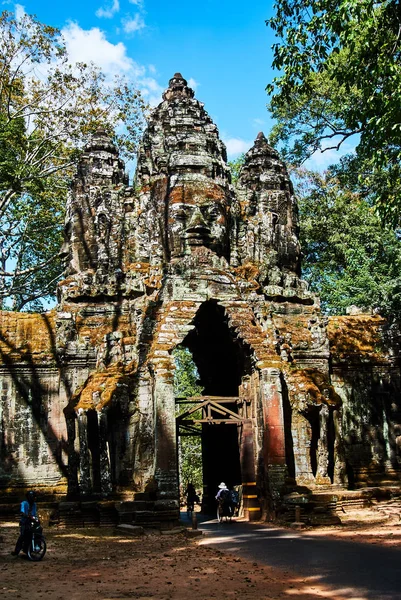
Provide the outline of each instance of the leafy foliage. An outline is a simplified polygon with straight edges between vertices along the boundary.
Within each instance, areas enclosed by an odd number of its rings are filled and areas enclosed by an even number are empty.
[[[230,170],[232,183],[235,185],[238,180],[239,174],[241,168],[244,163],[245,155],[243,152],[242,154],[238,156],[235,160],[229,161],[228,162],[228,166]]]
[[[298,169],[295,178],[300,213],[301,229],[301,246],[304,254],[303,267],[303,277],[310,282],[311,288],[321,296],[323,310],[332,314],[344,314],[347,307],[354,304],[362,308],[374,308],[385,314],[401,316],[401,242],[392,229],[386,228],[364,198],[341,182],[333,171],[323,174]]]
[[[185,484],[192,482],[196,490],[202,489],[203,484],[202,453],[201,436],[189,436],[187,437],[181,437],[179,441],[180,447],[180,478],[181,484]],[[174,356],[176,369],[174,373],[174,389],[176,397],[185,398],[193,396],[201,395],[203,388],[199,385],[198,380],[199,376],[191,354],[187,348],[183,347],[177,347],[174,351]],[[187,403],[177,405],[177,416],[194,406],[189,403]]]
[[[273,131],[273,141],[282,143],[287,158],[294,164],[299,164],[318,149],[339,149],[349,137],[356,146],[352,161],[353,173],[357,173],[358,182],[366,196],[377,204],[382,215],[394,224],[399,224],[401,205],[401,50],[401,14],[398,0],[277,0],[275,4],[275,16],[266,22],[276,33],[280,41],[273,45],[274,55],[273,66],[281,72],[266,89],[271,96],[270,110],[278,122]],[[346,159],[342,166],[346,170],[351,165]]]
[[[145,106],[138,91],[121,78],[109,83],[103,73],[93,65],[69,64],[66,48],[58,30],[41,23],[34,16],[24,15],[18,19],[5,10],[0,17],[0,306],[17,310],[28,308],[40,309],[43,298],[53,294],[55,282],[62,272],[62,266],[57,256],[61,244],[66,196],[80,151],[94,131],[101,127],[112,133],[116,125],[122,133],[114,137],[128,156],[135,148],[142,125]]]

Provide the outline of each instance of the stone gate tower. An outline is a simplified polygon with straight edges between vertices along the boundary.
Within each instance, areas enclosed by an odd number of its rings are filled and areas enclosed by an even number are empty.
[[[179,72],[171,80],[160,105],[154,109],[140,145],[134,185],[130,188],[117,149],[101,130],[83,153],[68,201],[65,244],[62,250],[67,262],[66,278],[58,286],[58,308],[47,315],[30,315],[30,337],[26,351],[21,352],[28,317],[3,313],[3,410],[7,453],[27,444],[22,437],[8,435],[30,403],[35,409],[27,420],[37,446],[35,464],[24,464],[22,452],[0,470],[2,484],[14,489],[27,484],[39,485],[44,492],[76,499],[109,498],[130,500],[130,510],[136,522],[174,520],[178,514],[177,438],[173,381],[175,348],[182,344],[192,352],[206,397],[215,402],[214,417],[224,413],[225,417],[202,424],[205,494],[213,495],[218,482],[228,474],[232,484],[243,484],[246,513],[253,517],[278,508],[283,495],[301,485],[311,490],[346,487],[350,476],[361,482],[371,476],[398,479],[398,407],[399,371],[398,358],[382,318],[369,316],[329,319],[320,314],[319,302],[301,278],[297,207],[287,169],[261,132],[247,155],[234,187],[226,161],[226,151],[213,122]],[[364,440],[363,424],[378,418],[386,435]],[[350,331],[358,332],[363,344],[349,344]],[[218,399],[225,399],[228,412],[221,409]],[[357,423],[359,414],[365,412],[365,420]],[[379,351],[378,340],[387,340]]]

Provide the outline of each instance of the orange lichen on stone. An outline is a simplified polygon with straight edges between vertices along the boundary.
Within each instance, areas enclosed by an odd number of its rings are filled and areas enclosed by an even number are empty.
[[[135,365],[131,364],[124,367],[121,363],[116,363],[101,371],[96,371],[91,374],[86,381],[73,395],[70,402],[70,406],[76,410],[95,410],[100,411],[104,408],[111,405],[112,401],[122,392],[125,386],[126,393],[132,385],[132,381],[131,377],[135,370]]]
[[[331,353],[333,357],[339,360],[351,360],[355,362],[371,362],[376,363],[387,362],[388,359],[384,352],[385,343],[383,341],[382,329],[386,322],[384,318],[378,315],[356,315],[354,316],[337,316],[329,317],[328,328],[328,333]]]
[[[335,391],[333,386],[330,383],[327,375],[316,369],[291,369],[287,371],[286,380],[291,393],[291,397],[295,398],[300,394],[306,397],[307,402],[313,405],[324,404],[332,406],[340,406],[342,402],[340,397]]]
[[[76,285],[76,279],[72,276],[70,276],[60,281],[58,284],[59,287],[64,287],[69,285],[70,284]]]
[[[114,315],[109,316],[107,319],[103,316],[100,317],[95,315],[84,317],[78,314],[76,318],[76,326],[79,338],[82,339],[89,339],[92,345],[97,346],[103,341],[105,336],[117,330],[122,332],[123,337],[133,337],[135,334],[135,328],[130,322],[128,313],[116,316]]]
[[[199,183],[197,182],[186,182],[185,185],[178,185],[170,192],[169,199],[170,204],[183,203],[190,205],[199,203],[198,197],[201,196],[203,202],[210,200],[221,202],[225,200],[225,194],[223,189],[218,185],[211,181]]]
[[[310,315],[296,315],[288,316],[274,315],[273,322],[275,327],[281,336],[284,336],[289,333],[291,337],[291,346],[296,347],[305,342],[309,345],[311,342],[311,332],[308,326],[310,318]]]
[[[137,191],[138,194],[146,194],[150,192],[151,191],[151,187],[149,184],[145,184],[141,186]]]
[[[259,268],[255,264],[247,263],[238,267],[231,269],[231,274],[232,274],[234,283],[242,290],[247,289],[248,292],[260,290],[261,286],[257,279],[259,275]],[[223,274],[227,275],[229,273],[226,272]]]
[[[255,359],[262,367],[276,365],[280,360],[277,354],[274,341],[272,336],[267,335],[255,321],[253,312],[244,304],[238,305],[238,303],[225,302],[224,306],[226,310],[229,322],[229,327],[234,330],[239,338],[253,350]]]
[[[149,263],[136,262],[124,265],[124,270],[127,272],[136,272],[140,275],[145,286],[150,288],[159,289],[161,288],[162,280],[162,275],[163,271],[161,266],[150,265]]]
[[[141,262],[137,261],[139,262],[127,263],[125,266],[125,270],[128,271],[135,271],[141,274],[146,274],[150,272],[152,269],[152,271],[156,271],[157,269],[161,268],[161,266],[159,267],[154,265],[150,265],[149,262]]]
[[[253,263],[248,262],[238,267],[233,269],[233,272],[239,277],[248,281],[256,280],[259,274],[259,268]]]
[[[51,359],[55,359],[55,311],[41,314],[19,313],[8,311],[0,311],[0,354],[4,357],[8,356],[14,360],[29,360],[30,357],[37,357]]]
[[[163,314],[156,317],[156,324],[152,346],[149,355],[149,360],[154,360],[158,352],[171,352],[176,345],[180,343],[187,332],[187,328],[190,324],[195,316],[199,304],[195,302],[189,301],[175,302],[174,301],[166,304]],[[163,366],[166,362],[166,369],[170,368],[171,360],[160,358],[160,354],[157,362],[159,366]],[[183,333],[180,334],[180,328],[184,327]]]

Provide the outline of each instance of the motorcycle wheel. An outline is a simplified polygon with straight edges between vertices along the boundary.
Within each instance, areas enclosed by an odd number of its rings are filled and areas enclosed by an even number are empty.
[[[30,543],[27,553],[29,559],[36,562],[41,561],[45,555],[46,551],[46,542],[43,536],[35,536],[34,543]]]

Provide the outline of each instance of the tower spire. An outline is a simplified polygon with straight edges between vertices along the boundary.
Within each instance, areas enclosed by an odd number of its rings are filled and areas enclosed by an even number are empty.
[[[183,97],[194,98],[194,92],[188,85],[187,81],[178,71],[169,81],[169,86],[162,95],[163,99],[168,101],[176,98]]]

